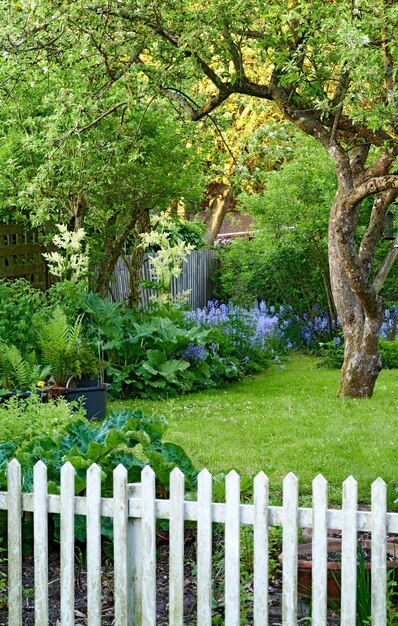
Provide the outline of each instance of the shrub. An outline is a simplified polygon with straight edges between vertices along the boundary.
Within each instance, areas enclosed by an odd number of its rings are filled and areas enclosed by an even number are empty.
[[[145,311],[127,310],[123,307],[106,302],[94,294],[89,294],[85,300],[85,306],[88,316],[87,322],[93,342],[99,342],[104,359],[107,377],[112,386],[111,390],[115,395],[125,397],[133,395],[154,399],[200,388],[220,385],[224,381],[238,378],[240,374],[237,360],[230,354],[221,354],[213,330],[185,321],[183,312],[171,306],[158,307]]]
[[[322,344],[320,344],[319,354],[321,357],[320,367],[337,368],[341,368],[344,360],[344,343],[340,337],[336,337],[333,341]],[[388,341],[381,336],[379,344],[379,349],[382,361],[382,367],[388,369],[398,368],[398,338],[393,341]]]
[[[262,300],[272,303],[276,306],[292,306],[295,311],[300,314],[304,313],[316,303],[326,308],[327,302],[322,276],[308,255],[297,249],[296,243],[292,241],[282,242],[278,240],[271,245],[269,240],[260,234],[252,240],[240,239],[218,246],[217,255],[219,266],[216,279],[217,283],[216,294],[219,299],[248,307]]]
[[[55,402],[44,403],[38,394],[32,393],[30,397],[22,399],[15,396],[0,404],[0,443],[12,441],[15,446],[22,442],[26,444],[33,438],[43,433],[50,437],[60,435],[65,432],[72,421],[79,417],[83,418],[85,412],[81,408],[77,410],[61,398]]]
[[[382,364],[383,368],[389,369],[398,368],[398,341],[397,337],[394,341],[388,341],[381,337],[379,347],[382,360]]]
[[[0,336],[2,340],[8,344],[15,344],[23,353],[32,351],[32,347],[35,343],[35,332],[32,326],[32,319],[35,313],[41,308],[45,306],[45,297],[44,293],[34,288],[24,279],[17,279],[13,281],[0,280]]]

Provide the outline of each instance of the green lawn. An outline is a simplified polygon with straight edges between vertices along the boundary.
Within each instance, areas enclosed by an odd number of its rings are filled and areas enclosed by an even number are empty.
[[[362,501],[369,501],[371,482],[380,476],[389,484],[389,508],[393,506],[398,475],[398,374],[396,370],[382,371],[378,381],[374,396],[371,400],[343,400],[336,398],[339,371],[318,369],[315,358],[301,356],[295,358],[282,369],[278,367],[220,390],[211,390],[157,402],[140,400],[112,403],[112,407],[129,406],[142,409],[146,414],[164,414],[169,424],[167,439],[183,446],[198,468],[206,467],[213,472],[234,468],[242,474],[265,470],[271,481],[271,489],[280,491],[283,476],[292,470],[299,478],[301,495],[311,494],[311,480],[321,472],[330,483],[330,499],[335,502],[340,501],[341,483],[351,473],[359,482],[359,496]]]

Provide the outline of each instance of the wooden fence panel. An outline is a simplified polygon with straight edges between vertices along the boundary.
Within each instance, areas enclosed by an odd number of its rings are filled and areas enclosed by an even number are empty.
[[[226,477],[225,540],[225,622],[226,626],[239,626],[240,622],[240,477],[235,471],[231,471]]]
[[[268,513],[269,499],[269,482],[267,476],[261,472],[254,478],[254,505],[255,509],[254,516],[254,581],[253,585],[254,593],[254,605],[253,610],[254,626],[268,626],[268,562],[269,556],[268,535],[269,517]]]
[[[313,482],[313,521],[312,542],[314,547],[313,552],[312,581],[313,599],[312,614],[314,622],[320,626],[326,626],[327,622],[327,505],[328,501],[327,496],[327,481],[320,474]]]
[[[142,561],[142,571],[141,575],[142,593],[142,626],[155,626],[156,622],[156,511],[155,488],[155,474],[151,468],[147,465],[142,472],[142,501],[145,505],[142,512],[142,551],[145,556]]]
[[[120,464],[114,471],[113,476],[113,489],[114,511],[113,522],[114,544],[114,577],[115,599],[115,623],[121,626],[128,626],[128,573],[127,560],[128,552],[127,548],[128,528],[127,470]]]
[[[101,626],[101,470],[98,465],[94,464],[87,470],[87,610],[88,626]]]
[[[212,250],[199,250],[191,252],[186,262],[183,263],[181,275],[177,278],[173,278],[171,285],[170,292],[174,296],[183,292],[190,291],[188,298],[188,305],[194,309],[204,307],[211,298],[213,293],[212,282],[212,277],[216,268],[216,263],[215,252]],[[131,262],[131,256],[126,255],[125,259],[119,258],[114,271],[111,285],[110,286],[110,296],[113,301],[125,301],[128,299],[130,275],[126,263]],[[150,255],[145,255],[142,270],[142,280],[151,281],[152,277],[150,269]],[[144,309],[149,305],[150,299],[154,292],[148,289],[141,289],[141,304]]]
[[[170,475],[170,546],[169,569],[169,620],[170,626],[183,626],[184,582],[184,474],[176,467]]]
[[[39,241],[39,232],[35,229],[26,229],[22,226],[16,225],[0,225],[0,278],[24,278],[30,282],[33,287],[44,290],[47,288],[47,268],[45,260],[42,254],[44,250]]]
[[[198,479],[197,542],[197,614],[198,626],[211,626],[212,620],[212,509],[212,475],[205,469],[200,472]]]
[[[282,605],[282,618],[284,626],[296,626],[297,622],[297,586],[298,550],[297,546],[298,540],[298,522],[297,518],[298,500],[298,481],[294,474],[291,473],[285,477],[283,484],[283,572]]]
[[[382,479],[378,479],[372,485],[372,490],[371,494],[372,502],[372,558],[371,595],[372,615],[371,622],[372,626],[384,626],[387,622],[387,548],[385,539],[387,532],[386,525],[387,517],[386,513],[387,509],[387,488],[386,484]]]
[[[61,580],[60,584],[61,588],[61,620],[62,626],[74,626],[74,585],[75,581],[74,574],[75,557],[74,544],[74,494],[75,470],[69,462],[62,466],[61,473],[60,519],[60,548]]]
[[[341,559],[342,565],[341,588],[341,614],[343,622],[345,626],[356,626],[356,594],[352,590],[356,590],[357,572],[357,521],[356,517],[357,505],[357,484],[354,478],[351,476],[344,481],[343,488],[343,517],[342,540],[342,552]]]

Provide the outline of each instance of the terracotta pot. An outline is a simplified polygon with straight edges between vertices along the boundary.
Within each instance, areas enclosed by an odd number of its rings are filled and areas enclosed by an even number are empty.
[[[311,600],[312,582],[312,560],[306,560],[300,559],[300,555],[307,555],[312,556],[312,543],[307,543],[298,545],[298,595]],[[341,562],[327,562],[327,594],[328,598],[336,602],[340,602],[341,572]],[[393,543],[387,542],[387,554],[395,558],[387,562],[387,568],[398,568],[398,546]],[[341,539],[335,539],[327,541],[327,552],[341,552],[342,548],[342,543]],[[371,540],[365,540],[357,543],[365,547],[371,547]],[[278,558],[283,567],[283,552]],[[371,569],[371,562],[364,565],[367,569]],[[398,574],[395,578],[398,579]]]

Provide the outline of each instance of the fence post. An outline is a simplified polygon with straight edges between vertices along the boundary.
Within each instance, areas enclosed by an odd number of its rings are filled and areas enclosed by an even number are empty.
[[[128,602],[129,626],[140,626],[142,623],[142,552],[141,546],[142,538],[142,519],[139,517],[128,517],[127,541],[127,548],[128,552],[127,556],[128,570]],[[128,485],[128,498],[142,498],[142,491],[140,483],[133,483]]]
[[[8,487],[7,498],[8,520],[8,592],[9,626],[20,626],[22,623],[22,508],[21,485],[21,468],[19,463],[14,459],[8,464]]]

